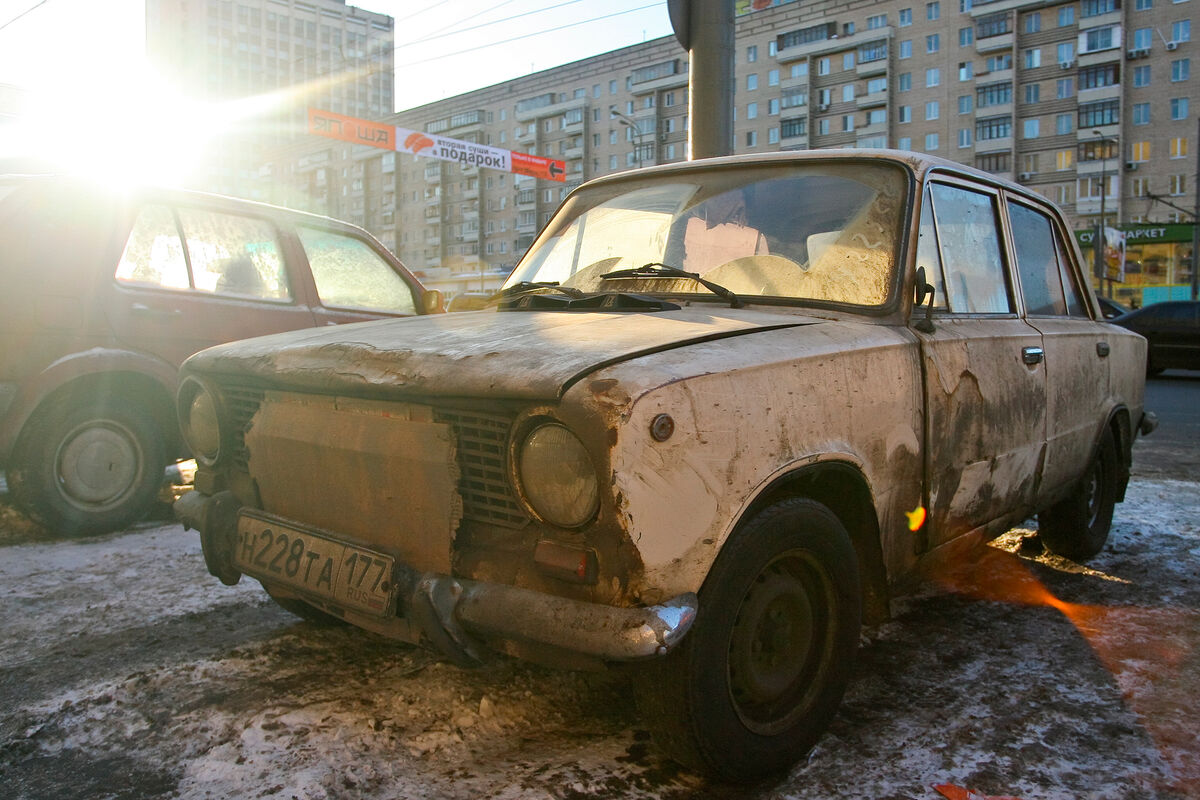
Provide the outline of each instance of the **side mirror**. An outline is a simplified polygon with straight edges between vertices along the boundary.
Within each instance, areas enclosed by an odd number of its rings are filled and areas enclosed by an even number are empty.
[[[928,297],[928,304],[925,308],[925,315],[914,324],[914,328],[920,332],[930,334],[935,331],[931,316],[936,290],[934,286],[928,282],[926,270],[922,265],[917,268],[915,291],[916,293],[914,308],[914,313],[919,310]]]
[[[423,305],[425,314],[444,313],[444,296],[440,290],[432,289],[428,289],[423,296]]]

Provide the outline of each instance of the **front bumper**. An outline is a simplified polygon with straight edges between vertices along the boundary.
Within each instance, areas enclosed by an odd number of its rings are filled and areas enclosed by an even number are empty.
[[[570,599],[498,583],[467,580],[443,574],[423,572],[397,562],[393,581],[399,588],[397,614],[414,623],[426,642],[460,664],[481,662],[485,648],[479,638],[508,640],[554,648],[605,661],[628,662],[665,655],[683,639],[695,619],[698,603],[695,593],[685,593],[660,604],[646,607],[622,608]],[[230,586],[240,580],[240,572],[233,566],[232,551],[240,504],[230,491],[209,496],[193,490],[174,503],[175,514],[185,527],[199,530],[208,571]]]

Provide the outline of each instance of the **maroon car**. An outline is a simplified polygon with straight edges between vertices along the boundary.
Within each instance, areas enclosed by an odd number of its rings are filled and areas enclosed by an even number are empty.
[[[0,463],[17,504],[46,525],[64,532],[89,533],[119,528],[139,517],[156,494],[167,462],[187,455],[177,433],[174,402],[178,366],[188,355],[215,344],[274,332],[441,311],[441,294],[424,289],[391,253],[361,228],[323,217],[230,198],[164,189],[117,191],[73,179],[47,176],[0,176]]]

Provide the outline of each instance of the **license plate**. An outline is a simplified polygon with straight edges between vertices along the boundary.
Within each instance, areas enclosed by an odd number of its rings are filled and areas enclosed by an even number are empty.
[[[289,587],[303,593],[327,599],[343,607],[382,616],[389,612],[393,595],[393,557],[339,541],[326,535],[269,517],[243,513],[238,518],[238,538],[234,556],[235,565],[243,572],[257,578]]]

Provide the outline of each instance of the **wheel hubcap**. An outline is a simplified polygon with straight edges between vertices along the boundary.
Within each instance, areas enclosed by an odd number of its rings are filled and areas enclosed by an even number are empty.
[[[729,646],[729,687],[735,710],[749,729],[765,735],[784,729],[803,712],[810,693],[829,661],[831,651],[829,613],[832,599],[828,580],[800,555],[787,554],[772,561],[751,584],[739,608]]]
[[[64,497],[72,503],[92,509],[114,505],[132,490],[141,475],[141,452],[133,435],[128,429],[112,421],[90,421],[72,430],[64,437],[56,455],[56,477]]]

